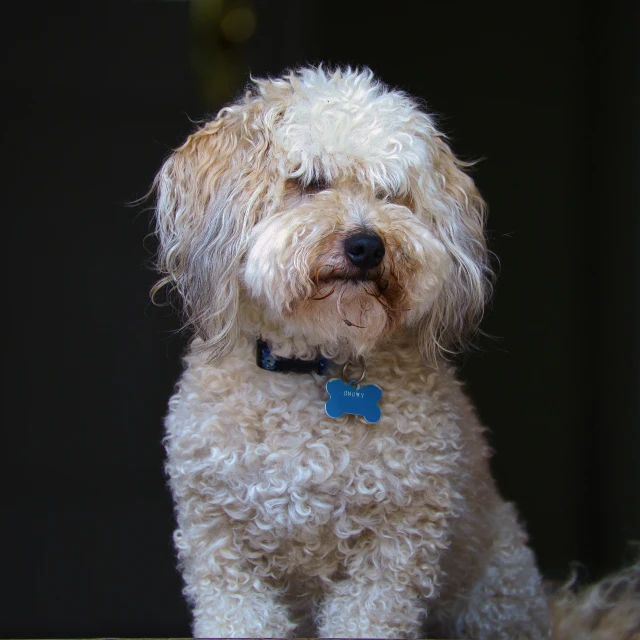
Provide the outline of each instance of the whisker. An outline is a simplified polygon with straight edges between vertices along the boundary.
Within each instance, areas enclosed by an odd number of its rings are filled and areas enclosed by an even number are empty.
[[[332,295],[335,291],[335,287],[334,287],[326,294],[321,296],[317,296],[317,295],[310,298],[310,300],[317,301],[323,300],[327,298]]]
[[[366,293],[372,297],[379,299],[382,294],[379,290],[378,286],[377,288],[372,291],[371,292],[367,286],[363,286],[363,288],[365,292]]]
[[[336,271],[336,267],[331,265],[323,265],[317,269],[316,274],[313,281],[327,280],[331,279]],[[323,274],[322,271],[326,269],[329,270],[327,274]]]
[[[336,304],[337,310],[339,315],[346,325],[351,327],[351,326],[359,328],[366,328],[366,325],[358,325],[354,323],[347,319],[343,311],[342,310],[341,305],[342,297],[344,294],[345,289],[343,288],[340,293]]]
[[[402,311],[402,310],[406,311],[409,310],[399,306],[394,308],[389,302],[383,295],[384,290],[380,290],[380,284],[378,284],[378,293],[369,291],[367,287],[364,287],[365,292],[369,295],[377,300],[387,313],[393,313]]]

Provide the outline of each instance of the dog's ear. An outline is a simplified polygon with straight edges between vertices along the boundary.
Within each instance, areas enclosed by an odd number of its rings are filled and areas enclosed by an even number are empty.
[[[430,362],[435,362],[439,354],[446,355],[458,352],[465,345],[467,337],[477,328],[490,292],[492,279],[484,230],[486,215],[486,206],[473,181],[462,169],[471,165],[457,160],[442,135],[437,134],[431,139],[432,161],[430,169],[420,176],[413,195],[422,216],[429,220],[439,240],[444,244],[452,261],[452,267],[434,304],[420,326],[422,354]]]
[[[256,121],[260,112],[258,101],[247,98],[244,103],[222,110],[216,119],[202,127],[166,160],[154,183],[157,196],[156,217],[156,231],[159,241],[157,267],[164,276],[154,288],[152,295],[165,285],[173,286],[181,296],[187,322],[202,340],[196,347],[215,359],[228,353],[236,339],[239,296],[238,271],[245,249],[247,235],[259,216],[257,207],[269,182],[264,175],[266,152],[269,144],[265,127]]]

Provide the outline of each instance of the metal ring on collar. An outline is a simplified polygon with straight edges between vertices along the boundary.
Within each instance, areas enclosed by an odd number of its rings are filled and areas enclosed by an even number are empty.
[[[353,379],[349,380],[350,383],[359,384],[364,380],[366,373],[366,368],[364,358],[363,356],[358,356],[358,361],[357,361],[360,365],[362,369],[361,375],[357,380]],[[354,364],[347,360],[343,368],[342,375],[344,381],[347,381],[348,379],[346,374],[347,368],[350,364]]]

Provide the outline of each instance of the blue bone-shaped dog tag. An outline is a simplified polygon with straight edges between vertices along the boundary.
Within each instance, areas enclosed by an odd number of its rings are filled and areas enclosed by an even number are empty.
[[[326,414],[333,418],[338,418],[344,414],[360,415],[369,423],[378,422],[381,416],[381,411],[377,404],[381,398],[382,394],[381,388],[372,384],[360,386],[353,380],[347,383],[337,377],[327,382],[326,389],[330,396],[325,405]]]

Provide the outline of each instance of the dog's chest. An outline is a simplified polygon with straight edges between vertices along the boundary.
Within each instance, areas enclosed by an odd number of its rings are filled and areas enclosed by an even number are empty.
[[[204,459],[196,462],[197,467],[206,471],[200,477],[204,490],[232,519],[247,522],[254,539],[265,541],[267,537],[309,540],[323,535],[328,526],[341,538],[366,526],[367,518],[377,518],[384,509],[405,506],[415,499],[416,493],[428,491],[434,473],[451,439],[443,430],[443,416],[424,397],[420,400],[418,389],[389,389],[381,402],[382,419],[373,425],[356,416],[328,417],[324,406],[328,396],[324,388],[325,381],[306,376],[261,372],[246,378],[222,376],[199,386],[198,395],[182,393],[187,405],[193,397],[203,418],[199,423],[191,422],[198,434],[181,434],[198,441]],[[192,417],[196,407],[186,407],[186,412]]]
[[[381,420],[373,425],[356,416],[329,417],[325,411],[326,380],[307,375],[271,373],[256,368],[246,353],[226,360],[223,368],[192,360],[171,403],[167,424],[168,468],[176,501],[188,501],[195,495],[201,496],[203,516],[217,518],[224,513],[247,544],[262,552],[279,550],[310,572],[315,558],[328,559],[346,542],[411,508],[427,508],[450,494],[447,477],[452,475],[460,454],[460,422],[455,410],[455,386],[446,378],[416,367],[388,377],[382,373],[394,370],[393,362],[371,365],[371,381],[382,387]]]
[[[347,538],[369,527],[387,511],[410,504],[416,491],[427,489],[425,451],[415,440],[399,441],[353,416],[335,422],[319,414],[314,425],[306,420],[295,428],[285,415],[281,427],[265,433],[263,441],[244,445],[242,466],[223,479],[234,500],[226,512],[245,521],[253,544],[264,545],[270,540],[289,540],[307,545],[320,542],[334,546],[325,539]]]

